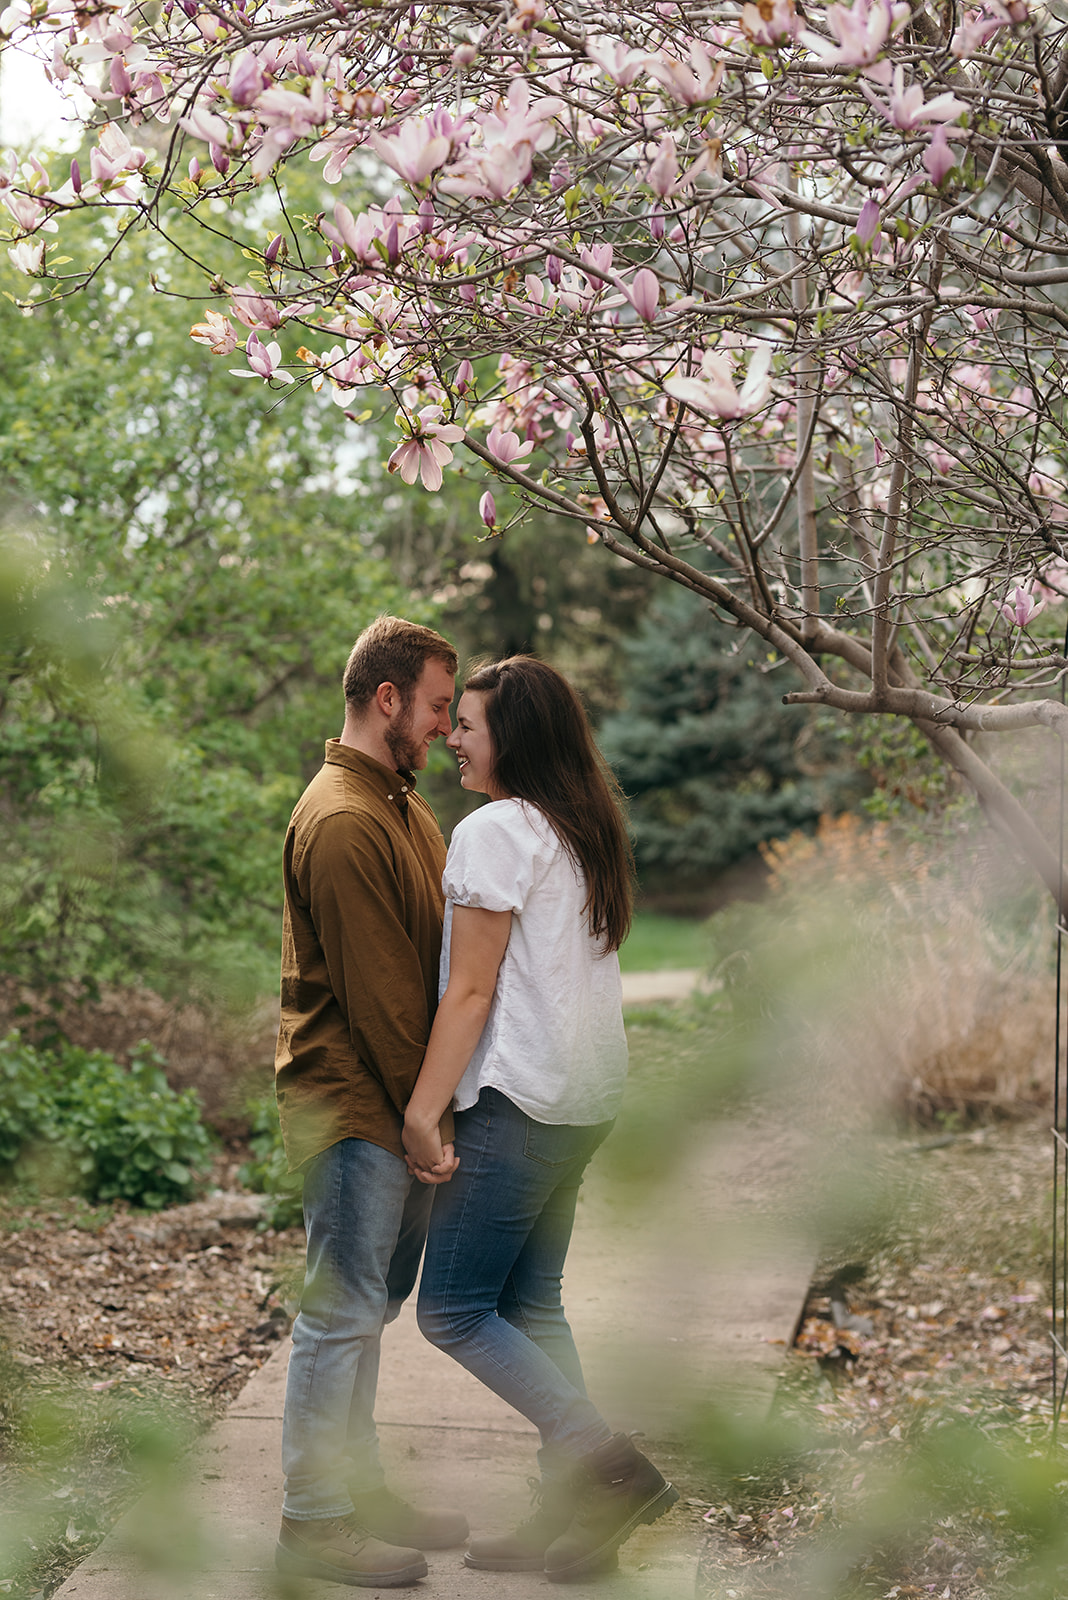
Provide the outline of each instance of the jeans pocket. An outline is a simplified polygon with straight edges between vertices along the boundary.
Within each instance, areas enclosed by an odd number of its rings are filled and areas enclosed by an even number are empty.
[[[613,1122],[584,1126],[543,1124],[528,1117],[524,1145],[524,1156],[545,1166],[564,1167],[576,1161],[587,1162],[612,1129]]]

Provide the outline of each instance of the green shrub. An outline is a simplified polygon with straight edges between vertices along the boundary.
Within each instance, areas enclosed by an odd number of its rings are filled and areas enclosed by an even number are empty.
[[[279,1229],[301,1226],[303,1222],[302,1200],[303,1174],[290,1172],[283,1144],[275,1096],[272,1092],[249,1101],[246,1108],[250,1123],[252,1159],[240,1168],[239,1179],[247,1188],[270,1197],[271,1203],[265,1217],[266,1225]]]
[[[22,1041],[18,1032],[13,1032],[0,1041],[0,1174],[12,1167],[23,1150],[33,1140],[53,1137],[51,1092],[39,1052]]]
[[[211,1136],[201,1121],[198,1098],[193,1090],[174,1092],[163,1075],[161,1058],[146,1045],[139,1046],[128,1070],[108,1054],[62,1045],[54,1051],[36,1050],[15,1032],[0,1041],[0,1178],[43,1192],[76,1192],[93,1201],[123,1200],[149,1210],[190,1199],[211,1149]]]

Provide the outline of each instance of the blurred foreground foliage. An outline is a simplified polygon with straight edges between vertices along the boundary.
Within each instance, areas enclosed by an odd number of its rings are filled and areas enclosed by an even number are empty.
[[[89,1383],[86,1376],[31,1365],[0,1339],[0,1593],[21,1600],[52,1594],[79,1561],[90,1555],[134,1496],[139,1498],[139,1514],[127,1537],[128,1554],[154,1572],[177,1576],[195,1571],[205,1555],[204,1533],[183,1502],[188,1449],[209,1419],[209,1408],[145,1375],[131,1382]]]
[[[35,1194],[79,1194],[94,1203],[121,1200],[152,1211],[191,1198],[210,1158],[213,1140],[201,1120],[198,1098],[192,1089],[177,1093],[168,1085],[160,1058],[143,1046],[126,1069],[105,1053],[64,1045],[48,1050],[37,1049],[13,1031],[0,1041],[0,1182]]]

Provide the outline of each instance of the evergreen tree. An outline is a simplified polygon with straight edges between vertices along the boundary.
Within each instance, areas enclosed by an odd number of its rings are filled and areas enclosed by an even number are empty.
[[[813,825],[822,813],[844,810],[858,802],[866,785],[846,750],[844,734],[835,721],[802,708],[784,708],[780,702],[786,683],[761,642],[727,626],[696,596],[682,589],[661,594],[637,634],[626,644],[622,708],[602,723],[599,742],[628,796],[639,871],[646,891],[700,890],[731,865],[755,853],[761,842]]]

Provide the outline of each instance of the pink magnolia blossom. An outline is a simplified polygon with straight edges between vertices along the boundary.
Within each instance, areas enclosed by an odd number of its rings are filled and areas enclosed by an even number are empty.
[[[143,168],[147,160],[147,154],[144,150],[134,147],[116,122],[109,122],[100,132],[97,146],[90,151],[90,162],[92,178],[97,185],[109,184],[121,174],[137,173]]]
[[[425,489],[433,492],[440,489],[443,481],[442,467],[453,459],[451,445],[465,438],[464,428],[454,424],[443,424],[439,420],[443,414],[442,406],[432,405],[421,409],[414,420],[404,419],[413,430],[411,436],[398,445],[389,458],[387,465],[390,472],[398,472],[405,483],[412,485],[418,475]]]
[[[506,25],[507,31],[518,34],[528,33],[544,18],[546,9],[545,0],[513,0],[514,10]]]
[[[199,107],[178,119],[178,125],[198,139],[209,144],[214,144],[224,147],[229,141],[231,134],[231,124],[222,116]]]
[[[112,94],[117,97],[122,98],[127,96],[133,91],[133,81],[121,56],[117,55],[112,58],[109,73],[109,78]]]
[[[557,137],[551,122],[563,110],[563,101],[554,96],[545,96],[538,99],[532,98],[531,81],[523,76],[513,77],[506,100],[499,102],[494,112],[483,120],[483,127],[487,141],[497,138],[514,147],[524,144],[542,152],[551,147]]]
[[[661,138],[657,154],[646,171],[645,180],[654,193],[663,198],[683,192],[690,188],[697,177],[709,167],[712,154],[710,145],[706,140],[701,154],[684,173],[680,173],[674,140],[670,134],[665,133]]]
[[[892,125],[902,131],[912,131],[928,123],[954,121],[968,110],[967,105],[949,93],[944,93],[925,103],[922,84],[913,84],[906,89],[904,85],[904,69],[900,65],[894,68],[889,93],[889,103],[884,102],[863,82],[859,85],[874,108]]]
[[[9,188],[3,191],[2,200],[20,228],[27,233],[33,232],[46,221],[48,214],[47,208],[37,198]],[[55,222],[47,231],[57,231]]]
[[[977,53],[995,33],[1005,26],[1005,19],[986,15],[979,11],[970,11],[965,13],[964,20],[951,37],[950,48],[953,55],[960,59],[966,58]]]
[[[23,239],[8,249],[8,257],[18,271],[32,276],[39,273],[43,266],[46,246],[43,240]]]
[[[270,76],[253,50],[245,50],[238,53],[232,64],[226,86],[231,99],[237,106],[250,106],[269,84]]]
[[[491,456],[502,464],[525,470],[527,465],[522,459],[533,451],[534,445],[533,440],[520,441],[519,435],[513,431],[495,425],[487,435],[486,446]]]
[[[323,176],[325,181],[332,184],[340,180],[354,151],[362,146],[362,135],[346,130],[333,132],[314,146],[309,153],[311,159],[315,161],[324,161]]]
[[[770,373],[772,352],[769,346],[761,346],[750,358],[745,381],[740,392],[735,389],[728,358],[715,351],[707,351],[701,362],[700,377],[672,376],[664,381],[663,387],[669,395],[694,409],[723,420],[732,420],[752,413],[764,405],[770,393]]]
[[[429,119],[412,119],[403,121],[398,132],[388,135],[373,133],[368,135],[367,144],[408,183],[419,184],[425,181],[432,172],[444,165],[449,156],[451,145],[448,137],[431,133]]]
[[[859,245],[865,247],[873,245],[877,248],[880,235],[880,206],[874,198],[870,197],[864,203],[859,213],[855,231],[855,236]]]
[[[280,326],[284,319],[281,311],[277,303],[249,290],[230,287],[232,314],[248,329],[274,329]]]
[[[479,503],[479,514],[483,522],[488,529],[492,529],[496,526],[497,516],[494,495],[487,490],[482,496]]]
[[[586,268],[586,275],[592,286],[596,288],[607,281],[604,275],[611,270],[613,258],[613,246],[607,243],[602,245],[595,245],[581,250],[581,258]]]
[[[1009,622],[1020,628],[1025,628],[1045,606],[1045,600],[1036,599],[1031,589],[1031,580],[1026,583],[1015,587],[1008,599],[999,606],[1000,613]]]
[[[748,0],[742,9],[739,24],[741,30],[752,43],[772,47],[786,40],[796,40],[800,31],[800,20],[797,15],[793,0],[774,0],[769,6],[766,0],[759,6]]]
[[[688,106],[703,104],[717,93],[723,77],[724,67],[722,62],[713,62],[708,52],[700,42],[694,41],[690,47],[690,66],[662,53],[649,57],[647,73],[663,86],[675,99]]]
[[[205,321],[194,325],[190,330],[190,336],[194,341],[208,346],[213,354],[227,355],[231,353],[237,344],[236,333],[229,319],[220,313],[209,309],[205,314]]]
[[[520,156],[500,144],[485,152],[470,152],[461,162],[453,165],[437,186],[444,192],[474,198],[503,200],[530,177],[531,159],[528,152]]]
[[[572,181],[572,177],[570,165],[566,157],[560,157],[553,165],[550,171],[549,180],[552,192],[557,193],[569,187]]]
[[[657,274],[648,268],[642,268],[635,276],[633,282],[626,291],[628,298],[638,315],[646,322],[652,322],[656,317],[659,303],[660,285]]]
[[[839,43],[832,45],[822,36],[806,30],[800,34],[801,42],[820,58],[823,65],[865,68],[873,66],[879,59],[893,33],[909,18],[910,8],[907,3],[893,3],[889,0],[856,0],[851,9],[841,5],[829,5],[826,14],[827,25]]]
[[[932,132],[922,158],[923,164],[932,181],[940,188],[956,165],[956,160],[949,146],[944,126],[939,125]]]
[[[280,370],[282,358],[280,347],[277,341],[264,345],[255,332],[250,332],[245,345],[245,351],[248,369],[230,369],[232,375],[243,377],[259,377],[269,382],[276,378],[285,384],[293,381],[292,375]]]
[[[585,47],[588,58],[601,68],[619,87],[628,88],[649,65],[651,58],[647,52],[628,48],[620,41],[603,37],[587,38]]]

